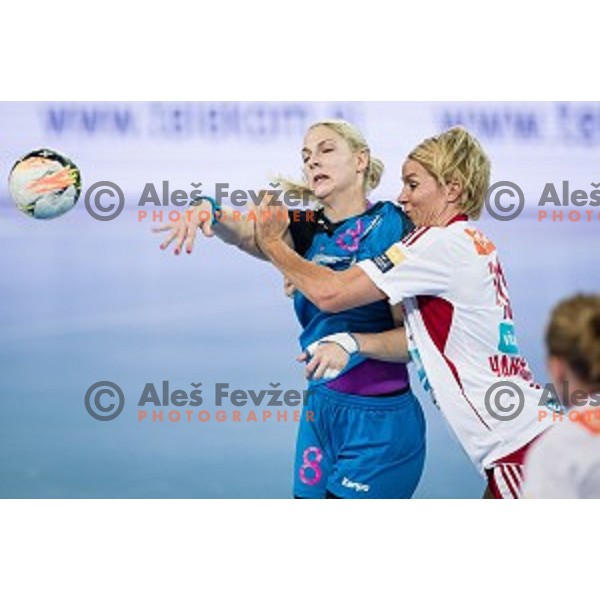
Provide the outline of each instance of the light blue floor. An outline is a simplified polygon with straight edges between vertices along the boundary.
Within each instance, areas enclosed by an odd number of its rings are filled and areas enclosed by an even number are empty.
[[[135,213],[124,213],[116,222],[94,223],[81,207],[55,222],[37,222],[20,215],[4,202],[0,219],[0,401],[0,497],[70,498],[289,497],[296,423],[137,423],[135,405],[145,383],[169,379],[173,385],[190,391],[190,383],[203,381],[207,406],[214,412],[212,388],[216,382],[229,382],[232,388],[263,389],[272,381],[286,389],[302,389],[302,372],[295,362],[297,329],[290,301],[282,294],[280,277],[273,269],[213,240],[201,240],[196,255],[177,257],[161,253],[148,225],[135,223]],[[560,298],[578,290],[599,291],[600,276],[598,264],[598,223],[572,224],[542,224],[524,219],[507,225],[485,220],[481,226],[499,246],[515,310],[520,344],[539,379],[545,378],[541,338],[549,309]],[[424,498],[479,498],[485,486],[427,398],[422,399],[428,420],[428,460],[417,496]],[[98,380],[113,380],[122,387],[128,400],[121,417],[106,423],[93,420],[84,409],[85,389]]]

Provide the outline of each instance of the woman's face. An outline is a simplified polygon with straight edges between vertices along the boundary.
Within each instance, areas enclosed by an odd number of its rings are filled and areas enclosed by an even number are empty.
[[[416,226],[425,226],[440,225],[446,215],[450,200],[447,187],[440,185],[436,179],[417,161],[409,159],[404,163],[402,171],[403,188],[398,200],[406,213]]]
[[[303,171],[308,185],[313,194],[320,199],[325,199],[334,195],[339,195],[357,186],[362,186],[363,178],[362,174],[366,168],[368,159],[366,152],[353,152],[345,139],[328,127],[320,125],[309,130],[305,137],[302,151]]]

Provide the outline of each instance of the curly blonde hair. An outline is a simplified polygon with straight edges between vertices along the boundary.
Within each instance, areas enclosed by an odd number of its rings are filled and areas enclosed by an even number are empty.
[[[490,180],[490,162],[477,139],[462,127],[454,127],[438,135],[427,139],[420,143],[407,157],[418,162],[437,180],[440,185],[446,185],[453,181],[458,181],[462,187],[462,193],[459,202],[460,211],[475,220],[480,217]]]

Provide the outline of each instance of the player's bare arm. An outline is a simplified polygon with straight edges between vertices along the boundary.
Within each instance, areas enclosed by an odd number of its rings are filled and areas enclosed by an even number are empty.
[[[258,243],[262,251],[277,269],[299,290],[306,296],[321,310],[327,312],[339,312],[387,298],[372,282],[362,269],[356,266],[344,271],[336,272],[303,259],[280,238],[267,240],[262,238],[260,232],[264,225],[259,218],[257,225]]]
[[[193,250],[197,233],[199,229],[205,237],[217,237],[226,244],[234,246],[255,258],[266,260],[266,258],[256,244],[255,225],[255,216],[250,213],[241,213],[225,207],[220,208],[221,215],[218,220],[214,220],[214,209],[210,201],[204,201],[198,205],[185,210],[178,221],[166,224],[153,229],[154,232],[169,232],[161,245],[161,249],[167,249],[173,242],[173,251],[177,256],[185,248],[186,253],[190,254]],[[287,229],[283,235],[284,244],[293,245],[291,235]]]
[[[395,328],[383,332],[375,333],[353,333],[351,334],[357,344],[357,351],[365,357],[388,362],[399,363],[405,363],[410,361],[410,355],[408,349],[408,342],[404,325],[404,312],[400,303],[391,307],[392,316],[395,324]]]

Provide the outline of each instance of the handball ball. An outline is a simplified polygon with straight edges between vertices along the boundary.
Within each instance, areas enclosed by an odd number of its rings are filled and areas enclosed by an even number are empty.
[[[10,193],[18,208],[26,214],[37,219],[51,219],[62,215],[74,207],[80,195],[81,189],[81,175],[77,166],[69,159],[58,152],[47,149],[40,149],[29,153],[16,162],[10,171],[9,180],[9,187]]]

